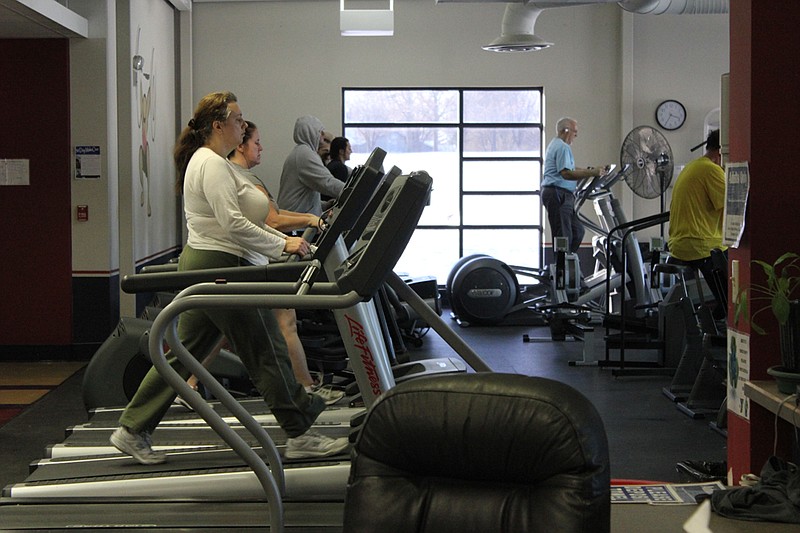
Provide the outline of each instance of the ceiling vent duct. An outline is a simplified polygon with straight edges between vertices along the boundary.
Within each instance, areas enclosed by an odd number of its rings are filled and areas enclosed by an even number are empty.
[[[649,15],[670,14],[700,15],[705,14],[724,14],[729,12],[729,0],[562,0],[519,0],[507,3],[501,26],[501,36],[489,44],[481,47],[485,50],[500,52],[523,52],[541,50],[550,47],[552,43],[545,41],[534,34],[535,23],[540,13],[546,8],[569,7],[589,4],[616,3],[623,9],[630,12]],[[475,0],[436,0],[441,2],[477,1]],[[482,0],[489,3],[499,0]]]
[[[618,2],[619,6],[625,10],[639,14],[649,14],[653,15],[668,14],[703,15],[704,14],[724,14],[729,12],[729,0],[624,0]]]
[[[541,50],[549,47],[553,44],[543,40],[534,34],[535,23],[542,9],[524,4],[515,4],[509,3],[506,7],[502,23],[501,36],[482,48],[489,51],[500,52],[516,52]]]

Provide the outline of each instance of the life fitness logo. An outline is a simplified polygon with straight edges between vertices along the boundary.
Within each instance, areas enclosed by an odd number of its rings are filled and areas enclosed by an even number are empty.
[[[369,347],[368,339],[365,333],[363,325],[348,315],[344,315],[348,323],[348,328],[354,345],[360,352],[360,357],[366,372],[370,385],[372,391],[375,396],[381,395],[381,389],[376,367],[373,355]]]

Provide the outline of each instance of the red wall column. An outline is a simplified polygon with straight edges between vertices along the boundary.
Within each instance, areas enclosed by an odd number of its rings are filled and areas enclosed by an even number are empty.
[[[69,40],[65,39],[0,39],[0,97],[4,127],[0,129],[0,159],[29,159],[30,171],[30,186],[0,186],[0,211],[3,229],[0,234],[0,345],[70,345],[72,338],[71,220],[71,177]]]
[[[796,30],[800,22],[800,2],[766,2],[759,0],[730,0],[730,162],[749,162],[751,181],[745,231],[740,248],[730,250],[730,259],[740,261],[740,287],[749,287],[752,279],[763,282],[757,271],[750,271],[750,261],[755,258],[771,262],[787,251],[800,252],[800,177],[794,169],[797,149],[797,128],[800,112],[795,96],[800,93],[800,33]],[[759,472],[772,451],[774,433],[772,415],[753,405],[750,422],[729,413],[728,460],[736,481],[744,473]],[[765,373],[768,367],[779,364],[777,326],[767,320],[763,320],[769,335],[752,334],[750,338],[750,380],[772,379]],[[735,325],[742,331],[750,331],[746,322]]]

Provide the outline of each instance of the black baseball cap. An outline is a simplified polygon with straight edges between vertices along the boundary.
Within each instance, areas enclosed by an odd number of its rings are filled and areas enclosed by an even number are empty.
[[[693,152],[698,149],[704,146],[706,147],[706,150],[713,150],[720,149],[720,140],[719,129],[715,129],[710,132],[709,133],[706,140],[703,142],[690,149]]]

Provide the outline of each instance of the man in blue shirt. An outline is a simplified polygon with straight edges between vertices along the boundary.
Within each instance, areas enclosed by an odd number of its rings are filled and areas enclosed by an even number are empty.
[[[569,252],[577,253],[586,230],[575,212],[575,192],[578,182],[583,179],[602,175],[607,167],[589,168],[576,168],[571,146],[578,133],[577,120],[565,116],[557,121],[557,136],[549,144],[546,151],[544,166],[544,177],[542,183],[542,203],[547,211],[548,221],[553,239],[560,236],[568,239]]]

